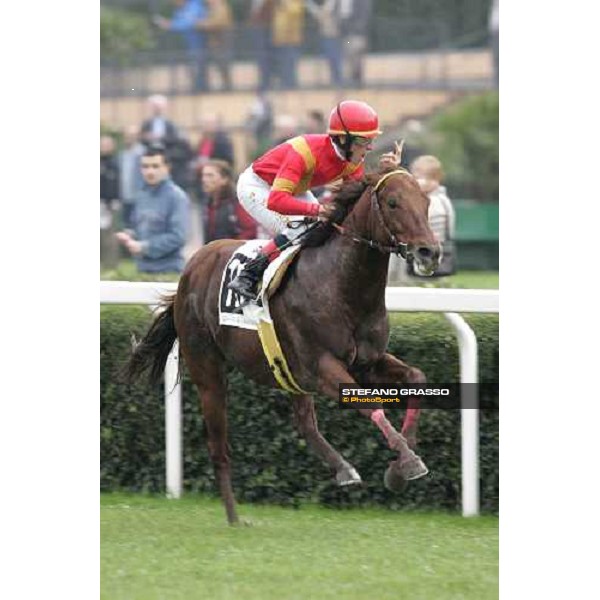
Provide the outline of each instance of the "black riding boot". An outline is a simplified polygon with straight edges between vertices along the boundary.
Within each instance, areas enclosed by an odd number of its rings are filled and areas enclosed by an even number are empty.
[[[269,260],[267,256],[261,254],[247,263],[238,275],[228,286],[228,288],[246,298],[253,300],[256,298],[257,292],[256,287],[262,275],[269,265]]]

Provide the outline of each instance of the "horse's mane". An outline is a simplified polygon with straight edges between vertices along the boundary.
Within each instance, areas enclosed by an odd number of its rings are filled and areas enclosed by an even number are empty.
[[[334,230],[333,224],[341,224],[346,218],[364,192],[370,183],[366,177],[361,180],[353,180],[343,183],[341,188],[334,196],[331,202],[334,206],[333,215],[329,223],[321,222],[310,232],[306,236],[303,243],[304,246],[317,246],[323,244],[330,236]]]

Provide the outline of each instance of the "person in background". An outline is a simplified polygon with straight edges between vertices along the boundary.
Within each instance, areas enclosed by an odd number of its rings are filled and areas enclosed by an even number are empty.
[[[173,182],[187,192],[193,185],[193,175],[191,166],[194,158],[194,153],[188,140],[183,137],[178,137],[167,149],[167,155],[170,166],[170,171]]]
[[[168,101],[166,97],[162,95],[152,95],[147,100],[147,109],[150,117],[144,121],[141,126],[141,134],[142,140],[146,145],[155,144],[161,144],[168,148],[178,139],[179,135],[178,131],[174,123],[167,118],[168,105]]]
[[[429,217],[430,226],[438,239],[442,243],[455,239],[455,211],[444,187],[441,183],[444,175],[440,161],[433,155],[421,155],[411,163],[410,170],[416,179],[420,187],[430,198]]]
[[[196,28],[200,31],[205,32],[207,36],[207,53],[206,57],[207,65],[213,61],[220,74],[222,90],[227,91],[232,89],[230,69],[233,53],[233,18],[231,8],[227,0],[206,0],[208,15],[203,19],[196,22]]]
[[[131,216],[133,209],[133,204],[136,197],[143,186],[143,178],[141,172],[141,156],[144,154],[145,148],[139,140],[139,129],[135,126],[129,126],[124,130],[123,135],[124,146],[118,155],[120,191],[119,196],[122,203],[122,213],[123,223],[126,228],[131,228]]]
[[[116,152],[116,146],[114,138],[108,135],[102,135],[100,141],[100,199],[106,208],[114,208],[119,199],[119,169]]]
[[[308,11],[314,18],[317,22],[320,33],[322,51],[329,64],[330,76],[330,83],[335,86],[342,85],[342,47],[340,33],[339,6],[339,0],[306,0],[306,7]]]
[[[197,29],[196,23],[206,18],[206,9],[203,0],[172,0],[176,7],[170,19],[165,18],[159,15],[153,15],[152,20],[155,25],[165,31],[179,33],[183,36],[187,49],[191,66],[191,71],[194,91],[206,91],[206,45],[205,34]]]
[[[200,123],[201,136],[196,152],[197,164],[200,170],[203,165],[210,159],[217,159],[226,161],[233,165],[234,159],[232,142],[227,134],[222,128],[220,116],[211,112],[203,116]]]
[[[499,88],[499,0],[493,0],[490,13],[489,20],[490,45],[492,53],[494,81],[497,89]]]
[[[164,147],[160,146],[149,147],[141,158],[141,166],[144,185],[135,200],[132,218],[132,229],[118,232],[115,237],[130,253],[135,259],[138,270],[145,273],[181,272],[185,264],[182,252],[187,236],[189,217],[189,200],[185,192],[171,180],[168,160]]]
[[[311,110],[306,113],[304,128],[306,134],[319,134],[323,133],[326,129],[326,125],[325,118],[323,114],[320,110]]]
[[[363,56],[367,51],[368,31],[373,5],[373,0],[339,0],[342,38],[344,53],[349,73],[348,84],[358,86],[363,86]]]
[[[225,133],[221,127],[221,120],[217,114],[209,113],[203,116],[200,123],[201,134],[194,158],[195,159],[194,168],[196,176],[196,181],[201,183],[203,167],[211,160],[215,159],[225,161],[232,165],[234,161],[233,146],[229,136]],[[199,189],[197,191],[198,197],[203,203],[206,199],[202,184]]]
[[[251,3],[249,17],[249,30],[252,36],[256,57],[259,75],[258,86],[258,92],[263,93],[270,89],[271,79],[273,71],[274,57],[271,36],[271,27],[275,0],[252,0]]]
[[[248,150],[251,157],[256,158],[264,153],[272,144],[273,112],[272,104],[265,93],[259,93],[250,107],[246,122],[246,129],[251,135],[251,146]]]
[[[203,166],[202,183],[204,191],[208,199],[207,209],[205,239],[206,243],[220,239],[237,239],[244,240],[255,239],[257,234],[257,225],[253,218],[248,214],[237,200],[232,169],[227,162],[220,160],[211,160]]]
[[[305,11],[304,0],[276,0],[272,16],[272,45],[278,61],[278,72],[280,81],[284,89],[293,89],[297,87],[297,66],[304,38],[304,15]]]
[[[294,136],[298,135],[299,131],[299,122],[297,118],[291,115],[278,115],[275,119],[274,145],[278,145],[283,143]],[[322,131],[318,133],[324,133]]]

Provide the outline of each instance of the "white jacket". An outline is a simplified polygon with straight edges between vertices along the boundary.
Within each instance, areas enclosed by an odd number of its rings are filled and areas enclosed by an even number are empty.
[[[446,188],[441,185],[438,188],[429,194],[430,202],[428,215],[431,228],[441,242],[447,241],[449,232],[449,239],[455,239],[455,212],[451,202],[447,195]]]

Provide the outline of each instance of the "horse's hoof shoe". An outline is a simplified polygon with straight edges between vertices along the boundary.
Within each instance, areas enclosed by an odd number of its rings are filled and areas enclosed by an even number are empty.
[[[408,481],[419,479],[427,475],[429,471],[425,464],[417,455],[400,464],[399,469],[399,475]]]

